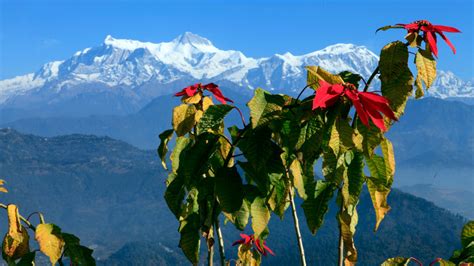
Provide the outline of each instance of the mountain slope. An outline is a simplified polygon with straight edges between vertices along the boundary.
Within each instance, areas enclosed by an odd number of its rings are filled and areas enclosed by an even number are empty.
[[[0,122],[7,122],[21,118],[54,116],[59,113],[70,116],[84,116],[98,114],[128,114],[136,112],[157,96],[168,94],[188,84],[199,81],[206,82],[210,81],[218,83],[226,89],[244,93],[258,87],[273,90],[297,91],[305,86],[306,72],[303,66],[318,65],[333,72],[348,70],[368,77],[377,64],[378,56],[366,48],[352,44],[335,44],[321,50],[302,55],[276,54],[267,58],[249,58],[239,51],[218,49],[209,40],[194,34],[187,32],[168,42],[154,43],[114,38],[108,35],[101,45],[79,51],[66,60],[47,63],[35,73],[0,81]],[[428,95],[441,98],[454,97],[474,97],[474,88],[471,83],[463,81],[450,72],[439,71],[439,76]]]
[[[2,202],[17,202],[21,212],[25,214],[40,210],[44,213],[47,221],[59,224],[66,231],[72,232],[81,237],[83,243],[95,249],[95,255],[104,265],[143,265],[162,262],[172,265],[183,258],[177,246],[178,240],[177,223],[163,200],[164,178],[154,151],[141,151],[123,142],[104,137],[74,135],[46,138],[23,134],[3,128],[0,132],[0,162],[2,175],[6,177],[9,193],[2,195]],[[458,235],[464,222],[464,218],[452,214],[422,199],[395,190],[390,195],[389,202],[393,208],[377,233],[373,235],[374,215],[368,194],[364,193],[359,207],[360,219],[356,243],[360,249],[361,265],[373,265],[381,262],[384,258],[397,255],[417,257],[425,261],[440,256],[447,256],[459,245]],[[332,204],[323,229],[315,237],[311,236],[301,216],[302,225],[309,261],[314,265],[316,258],[320,265],[331,265],[335,261],[337,244],[335,216],[336,208]],[[267,264],[292,265],[296,263],[297,245],[287,246],[293,239],[291,216],[286,216],[283,224],[276,216],[271,219],[269,244],[278,256],[266,259]],[[235,257],[236,249],[231,246],[231,242],[238,238],[238,232],[230,224],[223,226],[228,257]],[[0,230],[6,230],[6,220],[2,221]],[[109,254],[118,251],[107,260]]]

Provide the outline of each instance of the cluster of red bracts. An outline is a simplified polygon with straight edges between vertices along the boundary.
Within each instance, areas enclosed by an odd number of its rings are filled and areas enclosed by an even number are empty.
[[[206,90],[212,93],[217,100],[223,104],[226,104],[228,100],[228,102],[234,102],[230,99],[225,97],[222,93],[217,84],[211,83],[204,85],[200,84],[202,83],[199,83],[192,85],[185,88],[179,92],[174,95],[177,96],[184,96],[191,97],[193,96],[200,91]]]
[[[444,34],[443,32],[455,32],[457,33],[461,31],[453,27],[446,26],[442,25],[432,25],[429,21],[425,20],[419,20],[409,24],[397,24],[397,26],[402,26],[410,33],[417,33],[421,30],[424,34],[423,38],[430,48],[433,54],[437,57],[438,55],[438,50],[437,45],[436,34],[440,35],[443,39],[450,47],[454,54],[456,51],[454,45],[450,41]]]
[[[385,131],[387,130],[381,113],[392,120],[397,120],[389,105],[388,100],[384,97],[371,92],[359,92],[354,85],[348,83],[342,84],[330,84],[322,80],[319,81],[320,86],[316,93],[313,103],[312,109],[322,108],[326,108],[331,106],[337,102],[339,98],[345,96],[352,102],[361,121],[365,126],[369,127],[369,118],[380,130]]]
[[[243,238],[236,241],[231,245],[234,246],[239,244],[240,245],[254,245],[258,252],[265,256],[267,256],[268,253],[272,255],[275,255],[273,251],[267,246],[266,245],[264,240],[256,239],[255,240],[254,235],[250,235],[244,234],[243,233],[239,235]]]

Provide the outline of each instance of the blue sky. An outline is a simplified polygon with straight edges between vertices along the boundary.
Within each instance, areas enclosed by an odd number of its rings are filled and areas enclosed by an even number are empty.
[[[0,0],[0,79],[7,78],[35,71],[43,64],[50,61],[66,59],[76,51],[101,44],[106,35],[110,34],[116,38],[124,38],[155,42],[168,41],[187,30],[210,39],[218,48],[239,50],[248,56],[261,57],[288,51],[294,54],[302,54],[323,48],[328,45],[341,42],[363,45],[377,53],[384,44],[394,39],[402,39],[405,33],[402,29],[375,34],[375,29],[383,25],[407,22],[419,19],[427,19],[436,24],[450,25],[458,28],[464,33],[448,35],[458,50],[455,57],[446,45],[439,40],[440,53],[439,68],[452,71],[463,78],[473,80],[473,0],[467,0],[394,0],[380,1],[368,0],[346,1],[338,0],[290,1],[264,1],[260,0],[248,1],[223,0],[219,1],[103,1],[39,0],[32,1],[14,0]]]

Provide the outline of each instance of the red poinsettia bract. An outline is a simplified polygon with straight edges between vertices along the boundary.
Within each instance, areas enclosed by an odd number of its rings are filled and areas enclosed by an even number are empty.
[[[425,20],[419,20],[409,24],[397,24],[398,26],[402,26],[410,33],[416,32],[417,34],[421,30],[424,34],[423,38],[428,44],[431,50],[436,57],[438,56],[437,41],[436,34],[440,35],[443,40],[448,44],[454,53],[456,53],[456,50],[454,46],[446,36],[443,32],[453,32],[458,33],[461,31],[453,27],[441,25],[432,25],[429,21]]]
[[[348,83],[344,84],[330,84],[322,80],[319,81],[320,86],[316,93],[313,103],[312,109],[323,108],[329,107],[336,103],[340,97],[345,96],[352,102],[361,121],[365,126],[369,127],[369,118],[381,131],[386,131],[387,129],[384,123],[381,113],[392,120],[397,120],[392,110],[390,109],[388,100],[384,97],[371,92],[359,92],[354,85]]]
[[[268,253],[272,255],[275,255],[273,251],[267,246],[266,247],[266,243],[264,240],[256,239],[255,240],[254,235],[249,235],[241,233],[240,235],[242,238],[234,242],[232,246],[238,245],[236,244],[250,245],[254,244],[258,252],[265,256],[267,256]]]
[[[211,83],[204,85],[200,84],[202,83],[198,83],[187,87],[183,89],[179,92],[174,95],[177,96],[185,96],[191,97],[195,95],[199,90],[206,90],[212,93],[217,100],[222,103],[226,105],[227,101],[233,103],[232,99],[227,98],[223,95],[221,90],[219,88],[217,84]]]

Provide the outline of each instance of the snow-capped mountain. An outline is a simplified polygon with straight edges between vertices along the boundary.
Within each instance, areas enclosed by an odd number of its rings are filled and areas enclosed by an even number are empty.
[[[347,70],[367,77],[376,66],[379,57],[365,47],[351,44],[336,44],[314,52],[298,56],[290,53],[276,54],[267,58],[251,58],[238,51],[217,49],[208,39],[187,32],[168,42],[154,43],[114,38],[108,35],[101,45],[76,52],[72,57],[66,60],[47,63],[35,73],[0,81],[0,108],[3,116],[57,115],[62,114],[76,115],[129,113],[137,110],[157,96],[170,93],[189,83],[197,80],[219,82],[230,89],[243,91],[260,87],[270,90],[298,90],[305,85],[306,73],[304,65],[319,65],[332,72]],[[433,87],[429,90],[428,95],[441,98],[452,97],[474,97],[474,88],[472,83],[463,81],[450,72],[439,71],[439,76]]]

